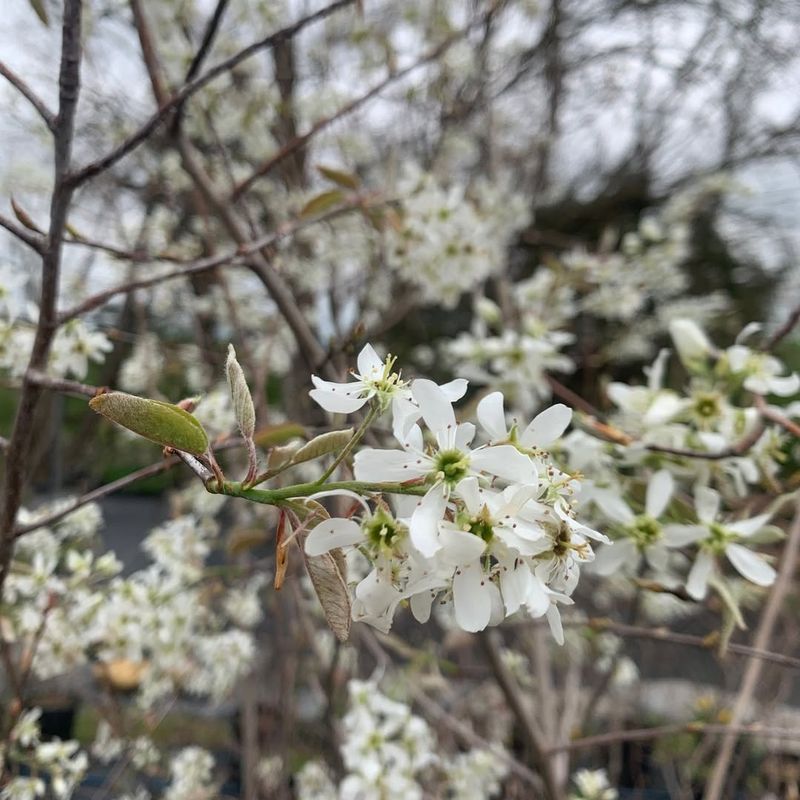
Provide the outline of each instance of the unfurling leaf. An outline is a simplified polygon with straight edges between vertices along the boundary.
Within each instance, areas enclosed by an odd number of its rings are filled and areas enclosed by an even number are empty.
[[[304,556],[305,565],[321,605],[327,623],[339,641],[344,642],[349,638],[351,623],[351,602],[346,583],[346,576],[340,568],[340,560],[331,552],[319,556],[311,557],[305,554],[304,544],[305,534],[298,542]]]
[[[328,180],[340,186],[353,190],[358,190],[360,183],[359,178],[352,174],[322,165],[317,165],[317,170]]]
[[[10,201],[12,209],[17,219],[24,227],[41,235],[45,235],[44,231],[40,228],[25,210],[18,204],[16,200],[12,197]]]
[[[40,20],[44,25],[49,27],[49,17],[45,3],[45,0],[29,0],[29,4]]]
[[[98,395],[89,401],[90,407],[97,413],[155,443],[178,450],[196,455],[203,455],[208,449],[209,444],[207,435],[200,423],[194,416],[175,405],[160,401],[143,398],[121,392],[110,392]]]
[[[299,213],[300,218],[305,218],[315,216],[329,210],[341,202],[344,198],[343,192],[337,189],[323,192],[310,199]]]
[[[293,465],[316,459],[328,454],[343,449],[353,436],[354,432],[352,428],[343,430],[333,431],[319,435],[297,450],[292,459]]]
[[[243,437],[247,440],[252,440],[255,430],[255,409],[249,388],[243,371],[237,359],[233,345],[229,344],[227,360],[225,365],[227,378],[233,403],[234,414]]]
[[[275,447],[271,449],[267,459],[267,466],[269,470],[276,470],[291,463],[292,458],[298,449],[298,444],[289,444],[283,446]]]

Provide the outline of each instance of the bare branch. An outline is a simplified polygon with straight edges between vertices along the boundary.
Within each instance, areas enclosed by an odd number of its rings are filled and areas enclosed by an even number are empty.
[[[736,745],[738,732],[734,726],[739,726],[747,714],[760,679],[764,661],[754,659],[748,663],[731,713],[731,728],[725,731],[704,795],[704,800],[721,800],[724,791],[731,762]],[[770,641],[785,600],[792,586],[800,553],[800,504],[798,504],[788,538],[779,562],[778,574],[763,610],[755,634],[753,647],[758,650],[768,650]]]
[[[269,247],[273,247],[285,239],[310,226],[331,220],[361,206],[364,201],[364,197],[354,197],[338,207],[318,216],[305,219],[299,219],[282,225],[273,233],[247,243],[227,253],[209,257],[186,263],[178,269],[148,278],[127,282],[91,296],[74,307],[59,314],[59,323],[63,324],[103,305],[120,294],[125,294],[173,280],[208,271],[224,265],[234,266],[247,264],[252,254]]]
[[[310,24],[324,19],[342,8],[353,4],[356,0],[336,0],[335,2],[252,44],[216,65],[183,87],[158,108],[142,126],[112,151],[72,173],[69,177],[69,184],[74,188],[104,172],[140,145],[164,122],[168,115],[206,85],[261,50],[273,47],[278,43],[290,39]]]
[[[548,751],[534,726],[527,709],[519,686],[500,655],[500,645],[495,631],[483,631],[479,637],[480,641],[496,679],[502,691],[508,705],[518,723],[523,738],[541,776],[543,781],[547,800],[560,800],[563,796],[554,776]]]
[[[86,384],[71,380],[52,377],[38,370],[29,369],[26,375],[26,379],[30,382],[40,387],[67,394],[84,397],[93,397],[102,391],[102,388]]]
[[[80,87],[82,0],[65,0],[62,27],[62,41],[59,80],[59,110],[54,129],[54,180],[50,208],[50,224],[45,248],[42,253],[41,293],[39,301],[40,314],[27,371],[44,371],[57,325],[57,301],[63,240],[73,188],[66,180],[70,167],[75,117]],[[25,376],[22,386],[14,424],[6,453],[6,467],[3,481],[2,504],[0,511],[0,597],[12,556],[16,517],[20,506],[31,455],[31,443],[34,432],[33,421],[43,390]]]
[[[4,77],[24,96],[39,115],[51,132],[55,134],[56,126],[56,117],[47,107],[43,100],[31,89],[23,79],[7,66],[4,62],[0,61],[0,74]]]
[[[793,330],[800,320],[800,303],[793,310],[783,325],[778,328],[768,340],[763,348],[768,351],[773,349]]]

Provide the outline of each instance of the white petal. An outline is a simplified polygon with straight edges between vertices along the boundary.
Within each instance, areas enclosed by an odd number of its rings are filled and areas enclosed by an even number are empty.
[[[686,401],[679,398],[670,392],[661,391],[654,399],[641,419],[646,426],[651,426],[660,425],[670,420],[690,404]]]
[[[467,449],[470,443],[474,438],[476,431],[474,424],[467,422],[465,423],[461,423],[456,426],[453,442],[456,449],[463,450]]]
[[[720,503],[720,495],[714,490],[707,487],[698,487],[695,491],[695,504],[698,517],[701,522],[710,523],[715,520],[719,511]]]
[[[477,564],[458,571],[453,580],[453,595],[456,623],[464,630],[470,632],[477,632],[486,628],[491,617],[492,601],[486,578]]]
[[[481,448],[473,452],[471,456],[471,465],[477,469],[513,482],[528,484],[538,483],[538,478],[532,460],[520,452],[513,445],[500,445]]]
[[[528,589],[525,604],[532,617],[537,618],[543,616],[547,611],[551,602],[544,585],[540,578],[532,574],[528,584]]]
[[[455,428],[455,416],[452,406],[440,388],[432,381],[425,379],[417,379],[412,383],[411,390],[414,398],[419,404],[421,415],[429,429],[435,433],[450,428]]]
[[[411,400],[410,395],[407,397],[401,395],[395,394],[392,399],[392,428],[393,434],[398,441],[405,442],[410,430],[420,415],[418,406]]]
[[[339,392],[329,389],[318,389],[310,390],[309,394],[312,399],[319,404],[322,408],[331,413],[351,413],[363,407],[368,400],[368,396],[361,397],[358,392],[352,392],[343,390]],[[355,384],[339,384],[334,386],[347,387]]]
[[[441,547],[438,537],[438,524],[443,518],[447,502],[441,486],[433,486],[420,501],[413,513],[409,525],[409,533],[412,544],[422,556],[429,558],[436,554]]]
[[[472,514],[478,514],[483,504],[481,497],[481,491],[476,477],[468,477],[459,482],[456,489],[457,493],[463,500],[467,509]]]
[[[797,393],[800,388],[800,378],[795,372],[788,376],[777,376],[770,378],[768,384],[770,393],[774,394],[781,397],[788,397]]]
[[[340,518],[332,518],[322,522],[309,532],[305,542],[305,553],[310,556],[318,556],[332,549],[356,544],[364,540],[364,535],[359,525],[352,520]]]
[[[668,470],[664,469],[657,472],[651,477],[647,487],[645,511],[647,515],[657,520],[661,515],[670,501],[674,488],[674,481],[671,474]]]
[[[324,490],[308,496],[306,499],[315,500],[322,498],[334,496],[340,496],[347,497],[361,504],[367,513],[371,513],[369,506],[362,496],[353,491],[345,489],[333,489],[331,490]],[[302,502],[302,498],[299,498]]]
[[[527,566],[520,562],[515,569],[512,561],[506,568],[500,570],[500,586],[507,616],[515,613],[525,601],[528,594],[529,583],[532,579],[531,574]]]
[[[560,613],[556,604],[555,603],[551,603],[546,613],[547,620],[554,639],[562,647],[564,643],[564,636]]]
[[[725,552],[730,562],[740,574],[748,580],[760,586],[769,586],[774,583],[776,576],[775,570],[764,560],[762,556],[738,544],[731,543],[726,546]]]
[[[357,453],[354,459],[354,472],[356,480],[374,482],[400,482],[422,477],[430,470],[430,463],[419,457],[416,453],[397,450],[384,450],[368,448]]]
[[[482,398],[477,407],[477,419],[492,441],[501,441],[507,439],[507,431],[504,410],[504,398],[502,392],[494,392]]]
[[[645,548],[645,557],[650,566],[657,572],[663,572],[667,569],[669,558],[669,552],[663,545],[655,544]]]
[[[556,404],[538,414],[527,427],[520,437],[520,443],[525,447],[536,447],[545,448],[558,439],[570,424],[572,417],[572,410],[564,404]]]
[[[502,597],[500,590],[493,581],[487,581],[485,585],[490,597],[491,607],[489,626],[496,626],[502,623],[506,616],[505,610]]]
[[[360,352],[357,359],[357,363],[359,374],[364,378],[372,378],[374,373],[382,374],[383,370],[383,362],[370,344],[366,344]]]
[[[762,324],[755,322],[749,322],[737,336],[735,340],[736,344],[744,343],[749,337],[762,330]]]
[[[686,586],[687,593],[695,600],[702,600],[706,596],[708,580],[713,567],[713,558],[707,551],[700,551],[691,569],[687,579]]]
[[[662,532],[662,540],[665,545],[670,548],[679,548],[705,539],[709,534],[708,528],[702,525],[689,525],[671,524],[663,527]]]
[[[486,548],[486,544],[483,539],[469,532],[458,529],[452,522],[441,522],[438,527],[439,533],[438,540],[440,547],[437,557],[441,562],[450,566],[461,566],[476,562],[484,552]]]
[[[728,530],[737,533],[740,537],[748,538],[763,528],[768,522],[772,515],[767,513],[749,519],[739,520],[725,525]]]
[[[592,572],[602,576],[611,575],[619,570],[623,565],[628,564],[632,566],[639,562],[636,544],[631,539],[623,539],[597,549],[595,558],[590,567]]]
[[[621,523],[625,525],[633,523],[635,519],[635,515],[625,501],[613,491],[605,489],[595,490],[592,498],[597,505],[606,516],[613,521]]]
[[[432,603],[435,597],[435,593],[431,591],[426,591],[413,595],[410,600],[410,605],[412,613],[416,620],[423,624],[429,620],[431,612]]]
[[[468,387],[468,381],[462,378],[458,378],[439,386],[446,399],[452,403],[456,402],[464,396]]]

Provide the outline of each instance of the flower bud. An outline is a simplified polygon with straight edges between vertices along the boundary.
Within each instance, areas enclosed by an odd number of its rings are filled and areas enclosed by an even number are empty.
[[[690,371],[696,371],[702,367],[707,357],[715,353],[715,349],[703,330],[692,320],[681,318],[670,322],[669,331],[681,361],[686,369]]]

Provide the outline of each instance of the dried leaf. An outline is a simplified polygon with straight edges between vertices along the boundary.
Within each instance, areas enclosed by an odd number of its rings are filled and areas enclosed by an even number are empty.
[[[344,643],[349,637],[351,622],[351,602],[345,578],[341,571],[336,557],[331,552],[315,557],[310,557],[305,554],[304,545],[305,535],[299,543],[304,555],[304,559],[307,570],[319,600],[328,625],[339,640]]]
[[[276,547],[275,551],[276,563],[274,582],[274,590],[279,591],[282,587],[288,567],[288,542],[285,537],[286,517],[285,511],[281,509],[280,513],[275,543]]]
[[[360,180],[356,175],[322,165],[317,165],[317,170],[327,179],[340,186],[353,190],[357,190],[360,184]]]
[[[350,440],[354,433],[353,428],[337,431],[333,431],[317,436],[297,450],[292,459],[292,463],[297,464],[316,459],[333,452],[341,450]]]
[[[157,444],[196,455],[203,455],[208,449],[209,444],[207,435],[201,424],[193,415],[173,404],[139,397],[121,392],[110,392],[98,395],[89,401],[89,405],[95,412]]]
[[[233,404],[234,414],[243,437],[247,440],[252,440],[255,430],[255,411],[252,397],[243,370],[237,359],[233,345],[229,343],[228,354],[225,369]]]
[[[336,189],[323,192],[310,199],[303,208],[299,214],[300,218],[305,218],[315,216],[324,212],[334,207],[344,199],[344,193],[340,190]]]

